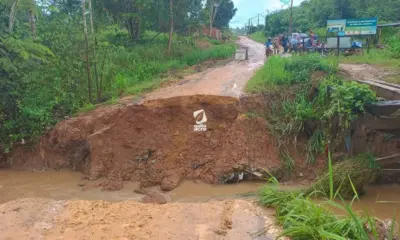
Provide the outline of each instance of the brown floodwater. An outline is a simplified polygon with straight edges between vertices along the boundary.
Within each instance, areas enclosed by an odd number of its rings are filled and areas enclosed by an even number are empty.
[[[95,181],[83,180],[83,174],[69,171],[55,171],[35,172],[11,170],[7,170],[0,170],[0,204],[9,201],[21,198],[39,197],[44,198],[49,198],[57,200],[75,200],[79,199],[88,200],[99,200],[114,201],[133,200],[138,201],[144,196],[134,192],[139,186],[139,182],[124,182],[124,189],[112,192],[106,191],[102,191],[98,186],[103,180],[100,179]],[[255,195],[247,193],[255,193],[265,184],[262,182],[243,182],[238,184],[220,185],[211,185],[196,181],[183,181],[178,187],[169,193],[174,202],[206,202],[211,200],[215,200],[231,198],[242,198]],[[352,208],[360,213],[366,212],[379,218],[384,219],[390,219],[395,215],[396,219],[400,219],[400,185],[374,185],[366,187],[366,195],[362,196],[360,201],[355,201]]]
[[[75,200],[79,199],[86,200],[102,200],[111,201],[134,200],[138,201],[144,196],[133,191],[139,187],[139,182],[124,182],[124,189],[117,191],[103,191],[98,185],[105,179],[100,179],[95,181],[83,180],[84,175],[80,173],[68,171],[55,171],[35,172],[11,170],[0,170],[0,203],[2,203],[20,198],[27,198],[34,197],[49,198],[57,200]],[[238,184],[216,185],[207,184],[197,181],[183,181],[178,187],[169,193],[173,202],[204,202],[215,199],[235,197],[241,196],[245,197],[246,193],[257,192],[259,188],[263,186],[263,182],[246,182]]]
[[[400,219],[400,185],[395,184],[391,185],[372,185],[365,188],[366,190],[365,195],[361,196],[359,201],[354,201],[352,209],[356,210],[359,214],[366,213],[371,216],[375,216],[381,219],[392,219],[395,215],[395,218],[398,222]]]

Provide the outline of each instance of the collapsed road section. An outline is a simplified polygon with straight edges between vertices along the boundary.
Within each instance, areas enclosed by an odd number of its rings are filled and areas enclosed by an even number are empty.
[[[69,168],[84,172],[89,179],[107,178],[103,185],[105,190],[116,190],[122,188],[123,181],[140,181],[142,188],[161,184],[162,190],[170,190],[176,187],[182,179],[199,179],[209,183],[216,183],[229,180],[232,169],[238,166],[244,166],[248,169],[266,168],[270,170],[280,166],[277,148],[268,133],[265,120],[258,118],[249,118],[243,113],[247,111],[237,98],[229,97],[197,95],[199,96],[178,97],[161,100],[148,101],[142,105],[118,106],[98,109],[91,113],[66,120],[59,123],[52,130],[42,137],[40,143],[32,150],[23,146],[14,150],[10,160],[12,167],[33,168],[50,168],[54,169]],[[242,173],[238,178],[244,178]]]

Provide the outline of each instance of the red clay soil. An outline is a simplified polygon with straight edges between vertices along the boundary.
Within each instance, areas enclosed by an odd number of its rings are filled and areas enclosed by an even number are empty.
[[[257,118],[248,118],[241,113],[245,112],[240,105],[237,98],[214,96],[188,96],[148,102],[141,105],[119,106],[100,108],[88,114],[69,119],[59,123],[49,132],[43,136],[38,146],[32,150],[20,147],[14,150],[10,160],[13,167],[32,168],[42,167],[55,168],[70,167],[78,171],[82,171],[91,179],[105,177],[109,180],[102,186],[108,190],[114,190],[122,188],[123,180],[141,181],[141,187],[146,187],[160,184],[170,188],[175,188],[181,179],[199,179],[209,183],[217,183],[220,177],[231,171],[233,167],[242,164],[268,169],[273,169],[280,166],[277,149],[273,141],[268,134],[265,120]],[[195,132],[193,128],[195,123],[193,112],[204,108],[208,120],[206,132]]]

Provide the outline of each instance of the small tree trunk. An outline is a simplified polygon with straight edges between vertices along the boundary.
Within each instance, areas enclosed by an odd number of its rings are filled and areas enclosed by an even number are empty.
[[[14,25],[16,9],[18,4],[18,0],[15,0],[12,5],[11,8],[9,18],[9,34],[12,34],[13,32],[13,25]]]
[[[96,38],[94,28],[93,19],[92,2],[91,0],[88,0],[89,6],[90,21],[92,38],[93,38],[92,46],[93,52],[93,61],[94,67],[95,81],[97,93],[97,100],[100,101],[101,97],[101,92],[100,90],[101,86],[99,86],[99,82],[98,77],[96,59]]]
[[[35,20],[36,22],[35,15],[33,9],[30,9],[29,12],[30,16],[29,19],[31,27],[32,39],[35,40],[36,34],[36,24]]]
[[[86,4],[85,0],[82,0],[82,11],[84,32],[85,42],[85,55],[86,65],[88,84],[88,94],[90,103],[92,101],[92,97],[91,92],[92,92],[91,83],[91,73],[90,69],[89,52],[88,36],[86,18]]]
[[[170,0],[170,32],[169,37],[168,50],[168,54],[171,54],[172,40],[174,28],[173,10],[173,0]]]
[[[210,15],[209,19],[210,17],[209,22],[210,22],[209,27],[209,34],[210,38],[212,36],[212,32],[213,18],[214,12],[213,14],[214,10],[214,1],[212,0],[210,2],[210,14],[208,15]]]

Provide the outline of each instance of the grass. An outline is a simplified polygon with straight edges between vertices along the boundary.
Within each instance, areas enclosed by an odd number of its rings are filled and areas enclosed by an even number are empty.
[[[336,171],[341,171],[333,166],[329,151],[328,172],[328,182],[324,182],[329,188],[328,193],[329,199],[322,202],[315,203],[311,198],[320,193],[317,190],[307,194],[302,191],[285,191],[279,190],[278,185],[268,185],[263,188],[260,193],[259,200],[262,205],[275,208],[278,222],[283,226],[283,236],[287,236],[293,239],[305,240],[336,239],[344,240],[349,239],[361,240],[370,239],[383,239],[384,235],[387,235],[387,239],[396,239],[394,227],[392,223],[389,229],[383,229],[385,232],[381,229],[377,229],[376,222],[380,220],[367,216],[361,217],[352,210],[352,205],[355,200],[358,200],[358,194],[353,180],[349,177],[346,179],[354,196],[350,203],[346,203],[342,198],[340,194],[340,188],[334,193]],[[338,216],[333,213],[331,209],[338,209],[347,214],[344,216]],[[338,203],[334,201],[337,198],[342,200]],[[358,171],[358,169],[353,169],[353,171]]]
[[[86,113],[91,111],[95,109],[97,107],[94,104],[88,103],[86,104],[81,108],[78,111],[78,113]]]
[[[362,240],[369,239],[369,233],[363,227],[369,218],[362,218],[352,211],[351,207],[346,206],[345,203],[339,204],[329,200],[323,203],[317,203],[312,200],[312,195],[306,195],[297,191],[293,192],[280,190],[276,187],[270,186],[266,186],[261,190],[260,197],[260,203],[265,206],[275,208],[278,223],[283,226],[283,231],[282,235],[295,239],[303,240],[338,239],[353,239]],[[334,208],[338,208],[345,211],[349,214],[343,217],[337,216],[324,205],[328,205]]]
[[[340,63],[347,63],[366,64],[379,65],[377,66],[388,67],[398,69],[400,68],[400,35],[396,34],[391,36],[387,36],[385,39],[385,49],[380,49],[374,48],[370,49],[369,54],[365,48],[363,55],[344,56],[340,56],[339,59]],[[333,56],[332,56],[329,58],[338,58]]]
[[[400,63],[399,59],[393,58],[392,58],[388,55],[387,51],[380,49],[370,49],[370,50],[369,54],[365,49],[363,55],[355,55],[344,57],[346,56],[341,56],[339,57],[339,61],[340,63],[349,64],[369,64],[376,65],[384,67],[387,67],[400,68]],[[328,58],[333,59],[337,59],[337,57],[335,56],[331,56]]]
[[[247,91],[253,93],[259,93],[277,90],[277,86],[286,86],[298,83],[310,82],[311,78],[311,74],[315,71],[322,71],[328,73],[333,73],[337,71],[337,62],[333,59],[326,59],[316,54],[317,55],[293,56],[290,58],[282,58],[278,56],[272,56],[266,63],[249,81],[246,88]]]
[[[274,88],[277,83],[282,83],[288,80],[288,74],[285,70],[285,64],[284,66],[286,60],[277,56],[272,56],[267,62],[249,81],[247,84],[246,90],[253,93],[260,92],[264,92],[271,88]]]
[[[253,33],[250,35],[248,36],[253,40],[264,44],[267,40],[267,38],[263,32],[257,32]]]

